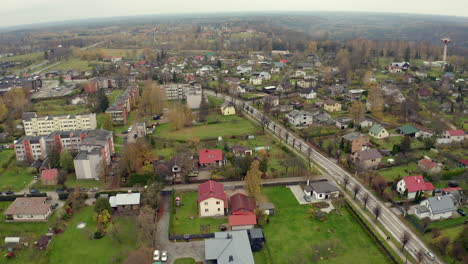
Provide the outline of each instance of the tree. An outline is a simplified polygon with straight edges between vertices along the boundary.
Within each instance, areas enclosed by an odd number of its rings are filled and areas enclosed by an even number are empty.
[[[416,256],[416,261],[417,259],[418,263],[421,263],[423,261],[424,257],[425,253],[424,255],[424,251],[425,250],[421,249],[417,251]]]
[[[257,224],[260,226],[265,226],[266,222],[267,224],[268,216],[263,209],[258,208],[254,210],[254,212],[256,216],[257,220]]]
[[[459,261],[463,260],[463,258],[466,254],[466,250],[462,243],[458,242],[459,241],[454,241],[452,244],[452,248],[451,252],[450,252],[452,256],[455,260],[459,260]]]
[[[445,255],[447,252],[448,245],[450,244],[450,238],[445,236],[441,238],[440,237],[438,244],[439,249],[442,255]]]
[[[74,163],[72,155],[65,149],[63,149],[60,154],[60,167],[65,171],[69,173],[73,171],[74,167]]]
[[[260,197],[261,193],[261,172],[259,169],[259,162],[258,160],[254,160],[251,164],[249,171],[248,171],[245,179],[245,183],[246,189],[251,196],[256,200],[258,201]]]
[[[105,93],[105,89],[99,89],[96,96],[95,103],[95,112],[99,113],[104,112],[106,111],[109,106],[109,102],[108,98]]]
[[[405,51],[404,58],[406,62],[409,62],[411,57],[410,46],[408,45]]]
[[[101,233],[105,233],[112,223],[111,220],[111,216],[108,210],[104,210],[95,214],[95,220],[97,224],[97,231]]]
[[[405,231],[404,232],[401,238],[402,248],[401,250],[404,251],[404,247],[407,245],[411,238],[409,233]]]
[[[383,117],[384,105],[384,101],[382,89],[379,84],[371,84],[369,88],[369,95],[367,99],[369,104],[370,104],[370,110],[374,116],[378,118],[382,118]]]
[[[119,167],[122,173],[129,176],[133,172],[140,172],[146,161],[152,160],[152,154],[151,149],[145,141],[141,140],[137,140],[136,142],[126,144],[120,158]]]
[[[352,103],[349,110],[351,114],[353,122],[356,124],[360,124],[363,121],[365,112],[363,105],[361,102],[362,101],[357,100]]]
[[[154,243],[156,230],[155,225],[155,210],[148,206],[143,206],[140,210],[140,212],[136,219],[138,230],[138,234],[137,232],[138,239],[142,245],[154,247]]]
[[[407,152],[411,149],[411,138],[409,136],[405,136],[402,140],[399,146],[401,150],[402,151],[406,153]]]
[[[104,118],[103,122],[102,129],[109,131],[112,131],[113,129],[113,124],[114,126],[113,121],[111,115],[106,113],[105,115],[104,113]]]
[[[0,121],[2,121],[7,118],[8,112],[8,108],[4,101],[2,97],[0,97]]]
[[[150,185],[149,185],[142,191],[141,196],[141,200],[142,204],[151,208],[155,210],[159,209],[160,197],[160,193],[162,189],[162,185],[159,183],[154,183]]]
[[[85,202],[88,197],[87,193],[83,193],[75,191],[74,191],[70,193],[67,199],[67,204],[76,211],[84,206],[85,206]]]
[[[106,198],[98,198],[95,203],[94,209],[96,213],[99,213],[105,210],[108,210],[106,211],[110,212],[112,211],[112,207],[111,207],[108,199]]]
[[[432,231],[432,238],[434,239],[440,236],[441,232],[439,228],[433,228]]]
[[[27,103],[27,97],[25,92],[23,88],[17,87],[13,87],[12,89],[5,94],[4,98],[3,98],[8,110],[9,110],[11,115],[16,118],[20,118],[21,117]]]
[[[202,93],[202,98],[200,103],[198,119],[199,122],[205,122],[208,115],[209,109],[209,105],[205,96]]]
[[[162,113],[163,109],[167,104],[167,99],[164,91],[155,81],[151,80],[147,80],[143,82],[143,90],[141,98],[140,107],[140,111],[144,111],[143,112],[142,116],[151,115],[158,115]]]
[[[383,195],[384,192],[386,187],[387,187],[387,183],[386,179],[381,176],[376,176],[372,182],[372,187],[381,195]]]
[[[378,205],[374,207],[373,212],[375,216],[376,221],[377,220],[381,213],[381,207]]]
[[[350,76],[351,64],[349,58],[349,54],[347,49],[341,49],[337,54],[335,60],[335,61],[339,68],[341,77],[347,79],[348,79],[352,76]]]
[[[368,201],[369,201],[369,194],[367,193],[366,192],[362,198],[364,205],[364,209],[366,209]]]
[[[186,122],[185,121],[185,115],[183,106],[179,103],[176,103],[171,107],[169,115],[169,119],[172,126],[175,130],[178,130],[184,127]]]
[[[357,194],[360,192],[361,188],[358,184],[355,184],[353,188],[353,191],[354,197],[352,198],[356,199]]]
[[[348,176],[345,176],[343,179],[344,189],[346,190],[348,183],[349,185],[350,180]]]
[[[60,153],[56,147],[53,147],[49,156],[49,163],[52,169],[53,168],[60,168]]]
[[[187,104],[185,104],[183,108],[184,122],[185,127],[189,127],[192,126],[193,119],[193,115],[191,110]]]

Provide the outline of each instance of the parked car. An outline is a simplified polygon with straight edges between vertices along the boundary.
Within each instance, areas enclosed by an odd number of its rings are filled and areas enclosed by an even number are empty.
[[[92,192],[96,192],[100,189],[96,187],[95,187],[89,190]]]
[[[12,195],[15,193],[12,191],[8,191],[4,193],[7,195]]]
[[[311,202],[311,200],[309,196],[308,195],[304,195],[304,200],[307,202]]]
[[[457,209],[457,212],[462,216],[466,216],[466,212],[462,209]]]
[[[162,251],[161,260],[162,261],[164,262],[167,261],[168,256],[167,255],[167,251]]]
[[[58,203],[54,203],[56,204],[51,205],[51,209],[53,210],[57,208],[58,207]]]
[[[153,115],[153,120],[159,120],[162,118],[158,115],[154,116]]]
[[[122,134],[128,134],[130,132],[128,131],[123,131]]]
[[[154,250],[153,256],[153,260],[155,261],[159,261],[160,257],[160,251],[158,250]]]
[[[68,191],[66,192],[71,192],[75,191],[75,188],[70,188],[66,190]]]
[[[428,258],[432,260],[435,259],[435,255],[432,253],[428,251],[425,252],[427,253],[425,253]]]
[[[40,193],[40,191],[38,190],[30,190],[30,192],[31,194],[36,193]]]
[[[128,132],[131,132],[133,128],[131,125],[128,129]]]
[[[86,192],[90,189],[82,187],[78,189],[80,190],[78,191],[82,192]]]
[[[39,178],[39,176],[38,175],[34,175],[34,180],[38,180]]]
[[[58,193],[62,193],[65,191],[62,189],[56,189],[56,192]]]

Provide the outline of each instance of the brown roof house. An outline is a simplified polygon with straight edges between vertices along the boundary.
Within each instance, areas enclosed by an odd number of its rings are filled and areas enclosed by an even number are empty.
[[[443,167],[430,159],[424,158],[418,161],[418,167],[422,169],[421,170],[427,173],[432,174],[440,173]]]
[[[18,197],[9,207],[4,214],[6,217],[6,221],[13,221],[17,222],[24,221],[47,221],[47,220],[51,213],[50,204],[46,202],[46,197]]]
[[[382,156],[377,149],[368,149],[354,153],[354,159],[357,166],[364,169],[374,169],[380,164]]]
[[[353,153],[367,149],[370,145],[370,138],[365,135],[361,133],[357,132],[352,132],[347,134],[342,137],[344,141],[345,144],[349,144],[351,153]]]
[[[58,179],[59,173],[57,169],[48,169],[42,171],[41,178],[42,184],[47,185],[57,185],[58,183]]]
[[[337,112],[341,111],[341,105],[340,103],[330,99],[326,99],[324,103],[324,109],[329,112]]]

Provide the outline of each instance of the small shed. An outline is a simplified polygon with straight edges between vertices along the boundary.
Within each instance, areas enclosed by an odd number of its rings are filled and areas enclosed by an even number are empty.
[[[269,215],[274,215],[275,213],[275,207],[273,203],[262,203],[258,205],[258,208],[263,209],[266,214]]]
[[[19,237],[5,237],[4,242],[5,246],[7,247],[11,247],[18,246],[20,243],[21,238]]]

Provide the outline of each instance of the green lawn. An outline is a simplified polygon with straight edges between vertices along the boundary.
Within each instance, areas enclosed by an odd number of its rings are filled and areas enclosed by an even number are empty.
[[[101,189],[104,187],[104,183],[102,181],[92,180],[94,179],[86,180],[78,180],[77,181],[76,176],[74,173],[67,175],[67,179],[65,182],[65,186],[66,184],[67,188],[79,188],[81,187],[90,189],[91,188],[97,187]]]
[[[58,263],[67,263],[71,264],[75,263],[79,264],[84,263],[121,263],[124,258],[130,252],[137,248],[136,233],[136,225],[134,219],[129,217],[119,217],[114,221],[114,225],[117,225],[122,232],[121,243],[115,241],[108,235],[101,239],[97,239],[90,240],[86,231],[75,228],[79,222],[83,222],[87,223],[85,230],[94,233],[96,230],[96,224],[93,218],[95,213],[92,207],[87,207],[82,209],[74,215],[70,223],[64,233],[54,238],[47,251],[46,262],[51,264]]]
[[[222,116],[219,123],[203,125],[196,125],[192,127],[180,129],[181,130],[174,130],[169,123],[160,126],[156,128],[155,135],[162,137],[173,139],[184,140],[194,138],[205,139],[216,138],[219,136],[225,137],[245,135],[253,134],[257,132],[258,128],[254,124],[249,121],[238,116],[232,115],[234,116]]]
[[[72,114],[76,114],[89,113],[91,112],[86,105],[74,105],[68,104],[66,99],[53,99],[47,100],[37,102],[33,104],[33,111],[37,112],[37,115],[41,116],[44,115],[53,115]]]
[[[107,96],[109,100],[109,105],[112,105],[115,101],[118,96],[122,94],[123,94],[124,90],[118,89],[113,90],[110,94],[107,95]]]
[[[66,60],[53,67],[49,68],[48,71],[59,70],[90,70],[93,68],[89,65],[91,64],[96,64],[101,63],[103,62],[96,61],[90,60],[92,61],[84,60],[83,60],[79,58],[70,58]]]
[[[137,56],[141,55],[143,51],[143,49],[100,49],[108,56],[116,56],[127,57],[127,55],[133,56],[132,55],[132,51],[135,50]]]
[[[419,168],[415,162],[412,162],[407,165],[405,165],[397,166],[386,169],[382,169],[378,171],[380,175],[386,179],[391,181],[399,177],[401,178],[404,177],[413,175],[417,175],[422,173]]]
[[[174,211],[171,215],[170,233],[173,234],[183,235],[184,234],[194,234],[215,232],[219,231],[219,226],[228,222],[228,219],[225,217],[198,217],[198,213],[197,192],[185,192],[181,193],[176,193],[175,197],[181,197],[182,204],[179,208],[174,206],[176,214]],[[205,230],[201,230],[201,226],[205,226],[207,228]],[[189,218],[193,215],[193,219]]]
[[[176,259],[174,262],[174,264],[195,264],[195,260],[192,258],[178,258],[180,259]]]
[[[219,108],[224,102],[225,101],[221,99],[213,96],[208,96],[208,101],[210,105],[211,106],[215,108]]]
[[[311,260],[313,250],[312,246],[320,244],[328,240],[338,240],[338,246],[333,254],[329,254],[328,259],[323,261],[327,263],[388,263],[388,260],[381,252],[370,237],[361,227],[346,209],[340,209],[339,212],[333,212],[328,215],[328,219],[324,222],[318,221],[315,217],[308,213],[311,205],[299,205],[297,201],[289,189],[284,187],[275,187],[273,188],[264,188],[263,191],[267,196],[276,206],[276,215],[270,217],[270,223],[266,225],[264,229],[266,240],[272,256],[276,263],[287,263],[291,260],[302,256],[306,259]]]
[[[15,191],[19,191],[25,187],[33,180],[33,176],[36,171],[32,168],[28,167],[23,167],[11,166],[1,172],[0,173],[0,191],[4,192],[10,190]]]
[[[15,152],[14,149],[3,149],[5,150],[0,150],[0,168],[4,168],[2,167],[7,165],[4,165],[11,161],[12,157],[15,156]]]
[[[38,61],[43,59],[44,57],[44,53],[42,52],[34,52],[36,53],[31,53],[20,55],[4,58],[0,58],[0,61]]]

